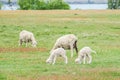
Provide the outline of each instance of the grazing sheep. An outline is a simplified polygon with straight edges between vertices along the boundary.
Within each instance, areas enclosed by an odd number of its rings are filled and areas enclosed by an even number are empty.
[[[66,54],[66,51],[62,48],[58,48],[54,50],[53,50],[50,55],[48,59],[47,58],[46,63],[50,63],[55,64],[56,59],[58,56],[62,56],[64,58],[66,65],[68,62]]]
[[[79,51],[78,56],[79,57],[75,59],[76,64],[77,63],[80,63],[81,65],[83,59],[83,64],[85,64],[85,61],[87,57],[88,59],[87,63],[89,64],[92,62],[92,58],[91,54],[93,51],[93,53],[97,53],[89,47],[84,47]]]
[[[65,49],[65,50],[69,49],[67,50],[71,50],[71,57],[73,57],[73,49],[77,50],[76,51],[76,53],[78,53],[77,44],[77,40],[78,40],[76,36],[73,34],[69,34],[65,35],[57,39],[56,42],[53,47],[51,51],[61,47]]]
[[[34,37],[33,33],[25,30],[24,30],[20,32],[19,37],[19,46],[21,46],[23,42],[26,43],[26,47],[27,47],[27,43],[31,42],[33,47],[36,47],[37,43]]]

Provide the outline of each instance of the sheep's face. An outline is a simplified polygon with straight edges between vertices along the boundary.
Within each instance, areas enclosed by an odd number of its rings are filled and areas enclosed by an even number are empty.
[[[47,63],[51,64],[52,62],[52,60],[51,59],[47,59],[46,62]]]
[[[35,47],[36,47],[37,43],[36,41],[33,41],[32,46]]]
[[[80,58],[76,58],[75,61],[75,63],[81,63]]]

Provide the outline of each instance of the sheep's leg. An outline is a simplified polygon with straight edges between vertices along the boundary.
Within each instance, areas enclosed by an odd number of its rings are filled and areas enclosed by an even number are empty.
[[[71,51],[71,57],[73,57],[73,45],[71,43],[70,47]]]
[[[88,65],[89,63],[89,57],[87,55],[87,59],[86,57],[87,60]]]
[[[19,42],[19,46],[23,45],[22,44],[22,40],[20,38]]]
[[[88,63],[89,65],[92,61],[92,56],[90,55],[88,55],[89,59]]]
[[[83,60],[83,64],[85,64],[86,56],[84,56]]]
[[[53,60],[53,63],[52,63],[54,66],[56,59],[56,55]]]
[[[63,56],[64,59],[66,64],[68,63],[68,61],[67,56]]]
[[[86,60],[88,64],[89,62],[89,57],[87,53],[86,55]]]
[[[27,46],[27,41],[26,43],[26,48]]]
[[[79,64],[81,64],[83,59],[83,57],[82,56],[78,57],[79,59]]]

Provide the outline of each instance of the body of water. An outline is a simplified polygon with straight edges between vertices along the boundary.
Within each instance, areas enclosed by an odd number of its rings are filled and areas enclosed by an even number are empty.
[[[19,7],[19,5],[15,5],[17,4],[13,5],[6,4],[2,6],[1,9],[2,10],[17,10]]]
[[[72,10],[79,9],[85,10],[90,9],[97,9],[98,10],[103,9],[107,9],[108,7],[108,5],[106,4],[70,4],[70,6]]]

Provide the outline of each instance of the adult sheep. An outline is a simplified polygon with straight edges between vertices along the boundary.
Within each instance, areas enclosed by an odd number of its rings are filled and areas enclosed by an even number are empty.
[[[77,50],[76,51],[76,53],[78,53],[77,42],[78,38],[73,34],[69,34],[65,35],[57,39],[51,51],[61,47],[65,49],[66,50],[71,50],[71,57],[73,57],[73,49]]]
[[[27,47],[27,43],[30,43],[31,42],[33,47],[36,47],[37,43],[34,37],[33,33],[25,30],[24,30],[20,32],[19,37],[19,46],[21,46],[23,42],[26,43],[26,47]]]

